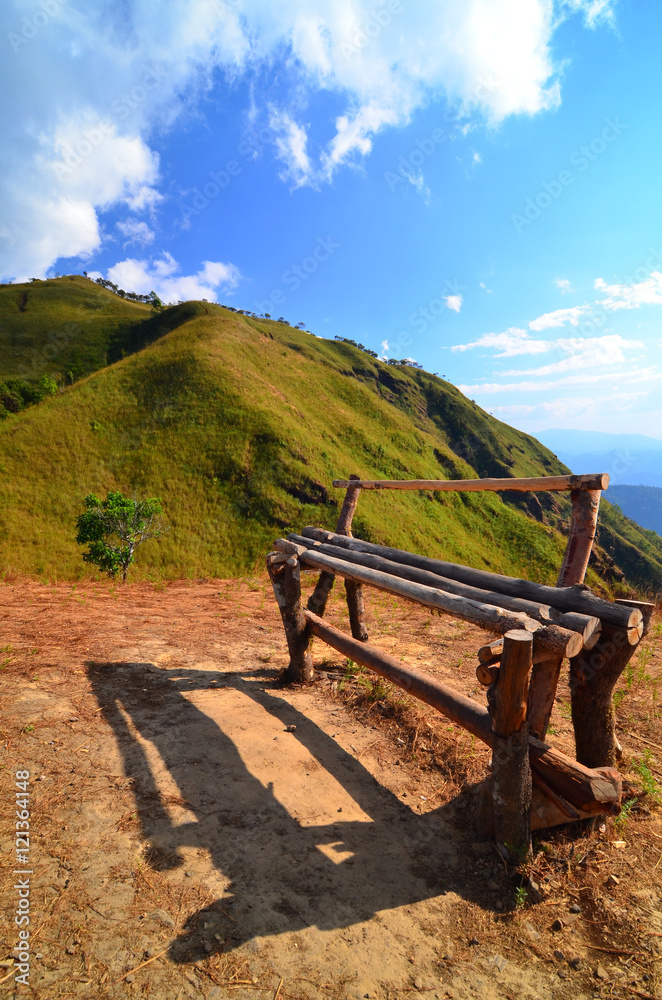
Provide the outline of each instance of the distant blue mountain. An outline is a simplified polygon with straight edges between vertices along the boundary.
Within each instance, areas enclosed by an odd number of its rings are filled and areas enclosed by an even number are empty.
[[[610,487],[606,495],[610,502],[618,505],[626,516],[634,521],[640,526],[651,530],[662,536],[662,489],[656,487],[627,485],[618,485]]]
[[[534,435],[576,474],[604,472],[609,473],[612,486],[617,485],[645,486],[662,488],[662,439],[635,434],[616,434],[588,431],[554,429],[540,432]]]

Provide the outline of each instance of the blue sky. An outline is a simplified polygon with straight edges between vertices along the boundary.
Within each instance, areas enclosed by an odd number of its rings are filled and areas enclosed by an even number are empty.
[[[287,0],[117,0],[82,6],[74,0],[9,0],[2,7],[3,130],[0,232],[0,281],[84,271],[110,278],[129,291],[156,291],[168,301],[201,297],[299,322],[321,337],[347,336],[390,357],[409,357],[449,379],[491,413],[529,432],[555,427],[662,435],[662,328],[662,203],[660,199],[659,52],[662,6],[650,0]]]

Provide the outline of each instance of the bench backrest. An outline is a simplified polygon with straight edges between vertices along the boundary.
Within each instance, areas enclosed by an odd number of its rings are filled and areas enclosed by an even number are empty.
[[[358,501],[360,491],[364,489],[376,490],[383,489],[451,491],[515,491],[519,492],[540,491],[571,491],[572,514],[568,540],[557,582],[558,587],[583,584],[596,532],[601,492],[609,486],[609,474],[595,474],[504,479],[452,480],[365,480],[354,474],[347,480],[333,480],[333,487],[346,489],[346,494],[336,530],[338,534],[351,535],[351,523]]]

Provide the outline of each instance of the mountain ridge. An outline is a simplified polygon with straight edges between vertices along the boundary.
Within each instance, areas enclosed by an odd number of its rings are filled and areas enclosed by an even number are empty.
[[[148,306],[130,303],[131,317],[112,294],[84,278],[64,278],[41,284],[39,310],[48,318],[48,296],[53,296],[56,321],[79,324],[77,347],[89,364],[104,363],[38,404],[0,420],[0,564],[6,572],[69,578],[89,577],[73,539],[73,519],[84,494],[112,489],[162,496],[172,531],[141,549],[133,575],[149,579],[238,575],[254,571],[277,535],[311,522],[334,528],[342,493],[331,488],[332,480],[355,472],[366,478],[466,478],[550,475],[569,471],[541,442],[491,417],[449,383],[420,369],[387,364],[348,343],[321,339],[287,325],[204,302],[184,303],[153,315]],[[564,547],[570,500],[562,494],[380,494],[362,495],[354,527],[357,536],[504,572],[554,582]],[[605,502],[589,581],[596,586],[662,591],[662,546]],[[44,365],[31,368],[34,375],[66,371],[68,345],[51,359],[43,357],[43,342],[59,343],[57,322],[27,324],[31,308],[19,310],[23,287],[0,287],[0,342],[14,340],[14,363],[33,341]],[[85,310],[93,314],[94,357],[85,351]]]

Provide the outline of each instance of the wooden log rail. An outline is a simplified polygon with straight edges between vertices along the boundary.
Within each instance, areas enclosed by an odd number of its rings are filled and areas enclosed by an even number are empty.
[[[575,656],[581,651],[583,645],[581,635],[552,623],[544,625],[520,611],[513,611],[446,592],[436,588],[416,583],[324,554],[314,549],[308,549],[289,540],[280,539],[274,544],[277,551],[298,556],[304,566],[328,570],[337,575],[364,583],[427,606],[448,612],[498,634],[504,634],[512,629],[524,629],[530,632],[536,632],[539,646],[563,658]]]
[[[400,662],[372,645],[355,640],[306,609],[304,615],[311,633],[339,652],[387,679],[413,696],[429,705],[471,733],[490,747],[494,746],[495,737],[489,712],[474,701],[421,671]],[[534,782],[551,795],[561,813],[568,819],[579,818],[580,814],[617,814],[620,809],[622,786],[620,775],[612,769],[591,769],[583,766],[542,741],[528,737],[530,765]]]
[[[402,481],[374,480],[333,480],[333,486],[337,488],[380,489],[448,491],[516,491],[520,492],[537,491],[605,490],[609,484],[609,474],[595,474],[511,479],[445,480],[406,480]]]
[[[482,603],[496,605],[502,608],[523,613],[543,624],[554,623],[559,626],[581,634],[585,646],[602,627],[599,618],[575,613],[564,613],[540,603],[466,585],[428,571],[409,566],[368,553],[352,551],[328,544],[314,541],[303,536],[292,533],[287,539],[307,549],[342,559],[418,583],[441,589],[448,593]]]
[[[561,613],[576,613],[599,618],[603,624],[613,625],[628,632],[631,644],[635,645],[639,640],[643,631],[643,617],[639,608],[615,604],[598,597],[584,586],[555,587],[532,582],[415,554],[401,550],[339,535],[324,529],[308,526],[300,532],[304,538],[330,544],[349,551],[374,554],[403,565],[429,571],[439,576],[481,589],[489,590],[507,596],[531,601],[552,607]]]

